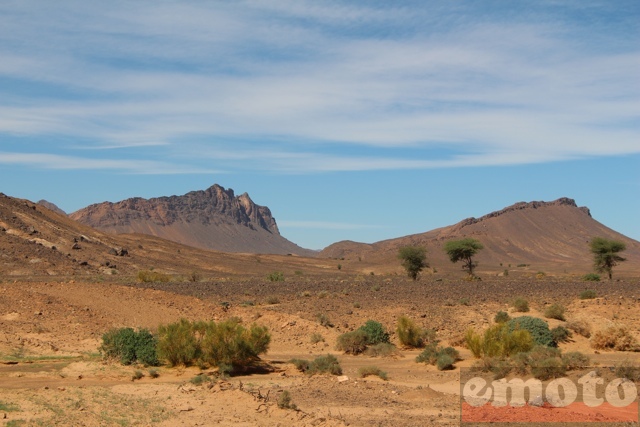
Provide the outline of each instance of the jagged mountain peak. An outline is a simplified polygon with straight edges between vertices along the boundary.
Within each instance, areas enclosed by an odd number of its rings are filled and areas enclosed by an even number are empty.
[[[233,189],[215,184],[204,190],[192,191],[180,196],[173,195],[147,199],[136,197],[113,203],[107,202],[92,205],[71,214],[71,218],[101,230],[113,233],[140,233],[153,235],[196,247],[234,252],[278,253],[311,254],[311,252],[301,248],[281,236],[276,221],[268,207],[256,204],[246,192],[236,197]]]

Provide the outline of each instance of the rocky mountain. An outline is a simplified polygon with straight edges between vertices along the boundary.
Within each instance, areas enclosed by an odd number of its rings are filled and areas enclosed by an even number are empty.
[[[28,200],[11,197],[0,193],[0,282],[10,277],[27,277],[44,280],[135,281],[138,273],[143,270],[153,270],[170,276],[172,280],[193,280],[194,271],[202,280],[216,280],[234,275],[263,277],[274,271],[283,271],[291,276],[295,270],[311,275],[334,269],[336,264],[331,260],[310,259],[305,257],[268,254],[227,253],[197,248],[143,234],[109,234],[97,230]]]
[[[485,247],[476,257],[480,264],[479,270],[486,269],[501,273],[505,268],[520,266],[536,271],[591,272],[592,257],[589,251],[589,240],[597,236],[623,241],[628,246],[623,255],[628,261],[615,268],[620,271],[638,271],[640,264],[640,243],[613,230],[593,219],[588,208],[578,206],[573,199],[561,198],[552,202],[535,201],[527,203],[521,202],[478,218],[467,218],[453,225],[422,233],[369,244],[345,241],[336,243],[326,248],[320,253],[320,257],[361,260],[365,272],[369,264],[381,266],[381,271],[398,271],[397,250],[407,244],[427,247],[429,263],[438,270],[447,270],[460,268],[451,264],[442,249],[446,241],[468,237],[479,240]]]
[[[268,207],[255,204],[246,192],[236,197],[232,189],[226,189],[216,184],[205,190],[190,192],[184,195],[146,199],[140,198],[133,198],[114,203],[108,202],[91,205],[69,215],[72,219],[102,231],[115,234],[136,233],[151,235],[195,247],[230,252],[313,255],[313,251],[301,248],[280,235],[277,224]]]

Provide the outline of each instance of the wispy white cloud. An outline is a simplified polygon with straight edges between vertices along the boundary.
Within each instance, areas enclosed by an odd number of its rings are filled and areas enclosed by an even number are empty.
[[[186,165],[179,165],[155,161],[139,160],[96,159],[40,153],[16,153],[0,152],[0,164],[30,166],[45,169],[68,170],[112,170],[119,171],[124,173],[158,175],[187,174],[203,174],[222,173],[217,171],[202,169],[195,169]]]
[[[100,5],[70,2],[61,5],[35,1],[0,6],[0,85],[0,134],[45,138],[54,134],[81,141],[64,148],[137,148],[173,147],[185,169],[198,169],[197,164],[209,151],[218,169],[241,158],[255,162],[235,162],[235,166],[296,173],[332,171],[454,167],[533,163],[584,157],[640,153],[640,83],[640,47],[626,41],[607,49],[611,34],[589,35],[588,24],[552,18],[554,14],[522,14],[508,21],[498,13],[479,16],[467,10],[470,4],[444,5],[434,2],[425,5],[381,8],[371,4],[326,3],[294,1],[224,3],[118,2]],[[430,147],[444,148],[458,154],[447,157],[430,156]],[[354,147],[379,152],[351,154],[335,152]],[[107,161],[100,167],[132,171],[134,167],[115,167]],[[31,161],[26,164],[48,167],[46,162]],[[251,148],[238,150],[238,141]],[[147,170],[163,169],[151,163]],[[73,164],[61,160],[50,164]]]

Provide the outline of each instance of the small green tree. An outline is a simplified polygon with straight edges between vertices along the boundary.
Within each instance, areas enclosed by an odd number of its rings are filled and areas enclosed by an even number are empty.
[[[417,280],[418,275],[422,269],[429,266],[426,260],[426,249],[422,247],[412,246],[406,246],[399,249],[398,257],[402,262],[403,266],[407,272],[408,276],[415,280]]]
[[[473,261],[472,257],[480,250],[484,248],[482,244],[478,240],[470,238],[464,238],[466,239],[450,241],[445,244],[444,250],[450,258],[451,262],[456,263],[459,261],[463,261],[462,268],[468,272],[470,276],[473,276],[473,272],[478,263]]]
[[[612,278],[612,271],[613,267],[626,260],[626,259],[617,254],[626,249],[626,245],[622,242],[598,237],[591,239],[590,246],[591,251],[594,256],[594,267],[596,271],[602,273],[606,272],[608,274],[610,281]]]

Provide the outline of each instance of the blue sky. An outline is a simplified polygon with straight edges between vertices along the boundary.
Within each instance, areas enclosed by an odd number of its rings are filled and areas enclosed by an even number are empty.
[[[33,200],[46,199],[71,212],[96,202],[187,193],[217,183],[270,207],[284,236],[304,247],[317,249],[342,239],[370,242],[429,230],[525,201],[570,197],[591,209],[594,218],[632,238],[640,239],[640,5],[633,1],[414,1],[385,2],[379,1],[113,1],[109,2],[12,0],[0,2],[0,192]]]

